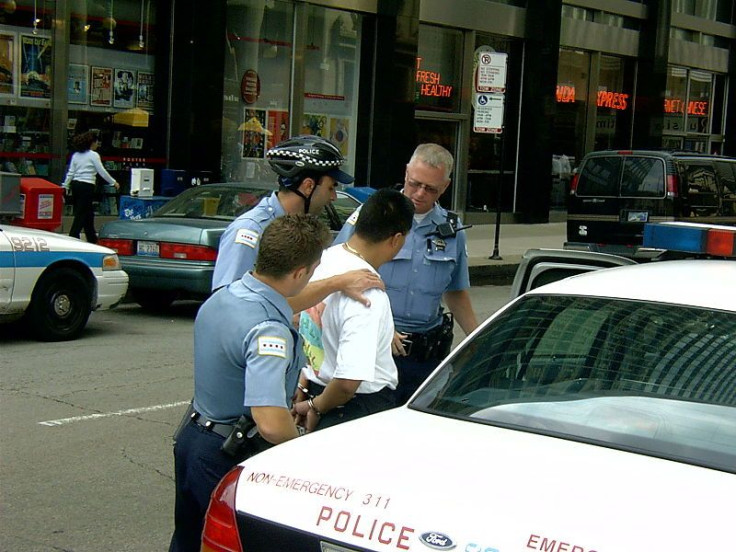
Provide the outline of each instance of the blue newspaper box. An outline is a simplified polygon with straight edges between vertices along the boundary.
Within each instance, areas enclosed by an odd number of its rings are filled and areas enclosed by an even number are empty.
[[[186,170],[163,169],[161,173],[161,195],[168,197],[172,197],[177,195],[189,187],[190,183]]]

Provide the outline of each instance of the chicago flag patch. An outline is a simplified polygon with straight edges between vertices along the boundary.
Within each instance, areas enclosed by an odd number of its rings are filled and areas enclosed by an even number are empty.
[[[286,340],[282,338],[274,336],[258,336],[258,355],[274,356],[282,358],[286,358]]]

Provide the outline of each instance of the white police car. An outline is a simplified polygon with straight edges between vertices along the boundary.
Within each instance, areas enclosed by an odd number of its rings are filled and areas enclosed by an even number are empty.
[[[592,271],[533,289],[495,313],[453,351],[406,406],[310,434],[254,456],[231,471],[213,493],[203,537],[203,550],[257,552],[283,550],[334,552],[454,550],[468,552],[579,552],[720,550],[733,539],[733,498],[736,492],[736,267],[734,260],[675,260]],[[736,230],[688,225],[653,232],[673,247],[736,260]]]
[[[65,236],[45,231],[0,224],[0,323],[25,317],[32,332],[40,339],[48,341],[70,340],[80,336],[92,310],[113,308],[121,301],[127,291],[128,276],[122,269],[117,255],[110,249]]]

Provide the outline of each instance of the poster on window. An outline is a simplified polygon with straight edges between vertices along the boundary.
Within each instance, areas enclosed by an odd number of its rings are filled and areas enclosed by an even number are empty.
[[[303,117],[301,134],[309,134],[326,138],[328,130],[327,123],[327,116],[322,114],[311,114],[305,113]]]
[[[51,98],[51,71],[52,57],[51,53],[52,43],[50,38],[33,35],[20,35],[20,44],[21,58],[20,62],[21,76],[20,96],[24,98],[47,99]]]
[[[88,88],[88,73],[89,69],[87,65],[70,64],[68,72],[68,102],[76,104],[87,104]]]
[[[270,133],[267,137],[267,150],[289,137],[289,112],[281,110],[268,110],[267,115],[267,128]]]
[[[341,117],[330,117],[329,124],[329,140],[339,148],[343,156],[347,157],[349,150],[349,125],[350,119]]]
[[[154,90],[154,73],[139,71],[137,74],[137,98],[136,103],[137,107],[149,110],[152,110],[154,106],[154,100],[153,96]]]
[[[92,67],[90,81],[90,105],[101,107],[108,107],[112,106],[112,82],[113,72],[111,68],[105,67]]]
[[[245,109],[243,123],[238,127],[243,133],[242,146],[242,158],[264,158],[265,154],[266,140],[266,134],[271,132],[266,129],[266,109]]]
[[[136,88],[135,71],[124,69],[115,69],[114,88],[114,94],[113,107],[126,109],[135,107],[136,101]]]
[[[16,35],[13,33],[0,32],[0,95],[15,95],[16,80],[15,51]]]

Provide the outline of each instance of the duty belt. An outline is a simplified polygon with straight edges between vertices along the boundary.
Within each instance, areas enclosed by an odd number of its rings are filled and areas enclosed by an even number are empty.
[[[231,434],[234,424],[228,424],[214,421],[206,418],[196,411],[192,411],[190,417],[191,421],[211,432],[226,438]]]

